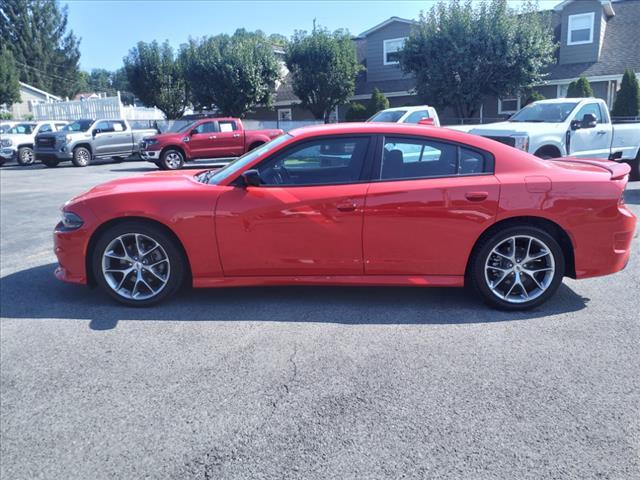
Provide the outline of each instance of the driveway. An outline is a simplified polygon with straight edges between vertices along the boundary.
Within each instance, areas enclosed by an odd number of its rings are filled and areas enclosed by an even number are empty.
[[[530,313],[507,313],[490,310],[464,290],[405,288],[254,288],[187,291],[165,305],[147,309],[119,307],[98,291],[55,281],[51,233],[65,200],[105,180],[155,169],[140,161],[78,168],[6,167],[0,168],[0,436],[0,478],[7,479],[199,478],[204,479],[252,478],[354,479],[373,478],[533,479],[550,478],[640,478],[640,302],[640,241],[634,240],[635,253],[625,271],[612,276],[582,281],[566,280],[554,299]],[[630,183],[625,199],[638,216],[640,212],[640,182]]]

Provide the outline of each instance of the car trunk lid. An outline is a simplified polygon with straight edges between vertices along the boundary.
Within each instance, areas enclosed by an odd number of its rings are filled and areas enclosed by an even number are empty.
[[[601,171],[603,170],[609,172],[611,180],[620,180],[630,173],[630,166],[625,163],[620,163],[606,160],[594,159],[587,159],[571,157],[565,157],[561,158],[556,158],[545,161],[548,161],[576,165],[582,170]]]

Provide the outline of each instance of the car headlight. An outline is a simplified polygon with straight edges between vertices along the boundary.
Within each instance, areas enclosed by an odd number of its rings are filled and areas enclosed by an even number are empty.
[[[529,146],[529,136],[525,135],[518,135],[514,137],[515,142],[514,146],[515,148],[528,152]]]
[[[0,142],[0,146],[4,147],[8,147],[12,146],[12,140],[10,139],[2,139]]]
[[[145,144],[148,146],[153,145],[158,143],[158,140],[154,139],[144,139]]]
[[[65,139],[65,143],[71,143],[72,141],[72,136],[70,135],[66,135]]]
[[[61,221],[62,229],[66,231],[75,230],[79,229],[85,222],[76,214],[72,212],[66,211],[62,211],[62,216]]]

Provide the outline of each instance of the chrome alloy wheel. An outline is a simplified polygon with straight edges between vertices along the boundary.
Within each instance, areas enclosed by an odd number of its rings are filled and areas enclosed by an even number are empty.
[[[161,292],[167,285],[170,275],[170,263],[167,253],[159,243],[150,237],[139,233],[128,233],[119,236],[112,240],[105,249],[102,256],[102,272],[105,280],[109,287],[121,297],[132,300],[144,300],[152,298]]]
[[[515,304],[528,302],[541,296],[549,287],[553,281],[556,269],[554,256],[550,248],[541,240],[532,236],[518,235],[501,240],[490,252],[485,263],[485,280],[492,293],[502,300]]]
[[[174,151],[173,151],[166,153],[165,161],[166,165],[171,169],[176,169],[180,168],[182,161],[180,154]]]
[[[84,149],[81,149],[77,151],[76,156],[77,160],[80,165],[88,165],[90,161],[90,155],[88,151]]]
[[[33,163],[34,161],[34,155],[32,150],[28,148],[21,149],[20,156],[21,163],[25,165],[29,165]]]

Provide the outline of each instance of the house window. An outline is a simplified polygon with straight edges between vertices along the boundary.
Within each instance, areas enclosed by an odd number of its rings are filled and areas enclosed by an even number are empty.
[[[399,63],[399,52],[404,48],[405,38],[397,38],[395,39],[389,39],[383,41],[383,47],[384,65],[393,65]]]
[[[566,98],[567,96],[568,91],[569,83],[565,83],[567,84],[558,84],[557,87],[557,98]]]
[[[286,108],[282,109],[278,109],[278,120],[281,121],[291,121],[292,119],[292,109],[290,108]]]
[[[595,13],[593,12],[568,16],[568,32],[567,45],[574,45],[589,44],[593,42],[594,26]]]
[[[517,97],[506,97],[498,100],[498,114],[512,114],[520,110],[521,106],[521,101],[519,96]]]

